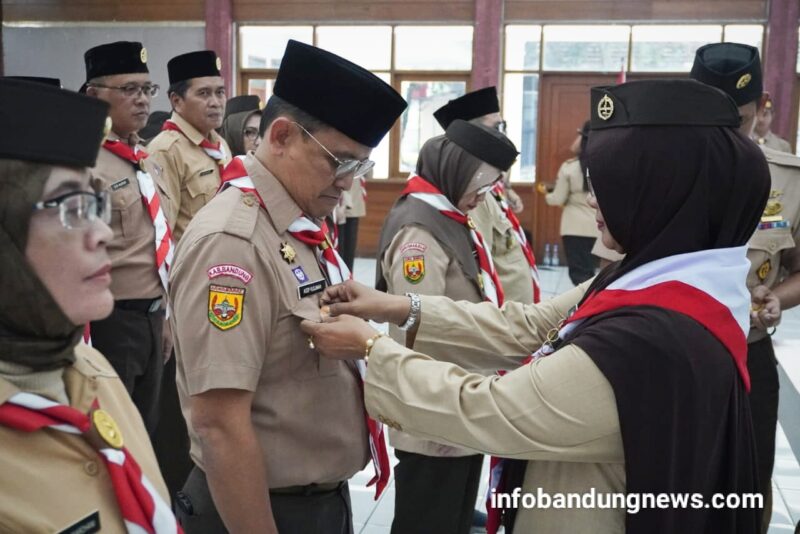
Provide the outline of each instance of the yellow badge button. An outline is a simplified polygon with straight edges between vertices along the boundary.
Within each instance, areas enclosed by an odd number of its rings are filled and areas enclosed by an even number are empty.
[[[750,73],[746,73],[740,77],[736,84],[736,88],[738,89],[742,89],[748,85],[752,79],[752,75]]]
[[[423,255],[403,257],[403,273],[406,280],[413,284],[419,283],[425,277],[425,262]]]
[[[245,296],[245,289],[236,287],[222,286],[212,284],[209,285],[208,316],[209,322],[217,328],[224,331],[232,328],[241,323],[243,315],[243,304]]]
[[[284,260],[289,264],[293,263],[296,257],[296,252],[294,248],[287,242],[282,242],[280,248],[280,252]]]
[[[216,59],[216,66],[217,70],[221,70],[222,68],[222,63],[220,58],[218,56]]]
[[[142,63],[147,63],[147,59],[148,57],[147,53],[147,49],[144,47],[143,46],[140,52],[140,59]]]
[[[771,269],[771,260],[766,260],[758,269],[756,273],[760,281],[764,281],[767,277]]]
[[[99,409],[93,411],[91,415],[91,420],[94,427],[99,435],[108,446],[120,450],[123,446],[123,440],[120,429],[117,424],[108,412]]]
[[[602,120],[607,120],[611,118],[614,112],[614,102],[608,95],[604,95],[597,105],[597,111],[598,117]]]
[[[769,200],[763,212],[763,215],[768,217],[777,215],[782,212],[783,208],[782,203],[778,201]]]

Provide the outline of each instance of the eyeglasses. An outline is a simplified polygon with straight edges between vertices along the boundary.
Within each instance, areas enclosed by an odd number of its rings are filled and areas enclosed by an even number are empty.
[[[47,209],[58,208],[60,221],[63,227],[67,229],[74,229],[83,227],[92,221],[100,220],[108,225],[111,217],[110,196],[106,192],[94,193],[83,191],[73,191],[52,199],[36,203],[33,207],[34,211]]]
[[[134,84],[128,84],[121,86],[111,86],[93,83],[88,86],[93,87],[105,88],[115,90],[122,92],[125,97],[130,98],[143,94],[147,96],[153,97],[157,96],[160,88],[159,84],[146,84],[142,85]]]
[[[258,135],[258,130],[257,128],[247,127],[249,128],[245,128],[243,134],[245,138],[250,139],[255,139]]]
[[[291,121],[296,125],[320,146],[337,165],[334,175],[335,179],[340,179],[352,174],[355,179],[365,174],[374,167],[375,163],[374,161],[367,159],[361,161],[353,159],[341,160],[335,156],[303,126],[297,122]]]

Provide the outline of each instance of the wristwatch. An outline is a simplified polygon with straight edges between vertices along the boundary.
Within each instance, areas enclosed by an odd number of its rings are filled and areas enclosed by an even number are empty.
[[[402,330],[407,331],[417,323],[419,319],[421,310],[421,301],[419,295],[415,293],[405,293],[411,300],[410,312],[405,322],[398,327]]]

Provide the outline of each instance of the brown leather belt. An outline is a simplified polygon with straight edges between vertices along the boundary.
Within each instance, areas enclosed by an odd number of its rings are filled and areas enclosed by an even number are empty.
[[[311,484],[303,486],[291,486],[287,487],[270,489],[270,493],[282,495],[303,495],[307,496],[312,494],[327,493],[335,491],[341,488],[346,482],[342,481],[343,482],[337,482],[317,484]]]

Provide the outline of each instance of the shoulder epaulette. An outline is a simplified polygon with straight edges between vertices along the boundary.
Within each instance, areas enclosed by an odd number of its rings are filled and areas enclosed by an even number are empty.
[[[795,167],[800,168],[800,157],[797,156],[790,153],[782,152],[762,145],[761,148],[766,158],[768,163],[784,166]]]

